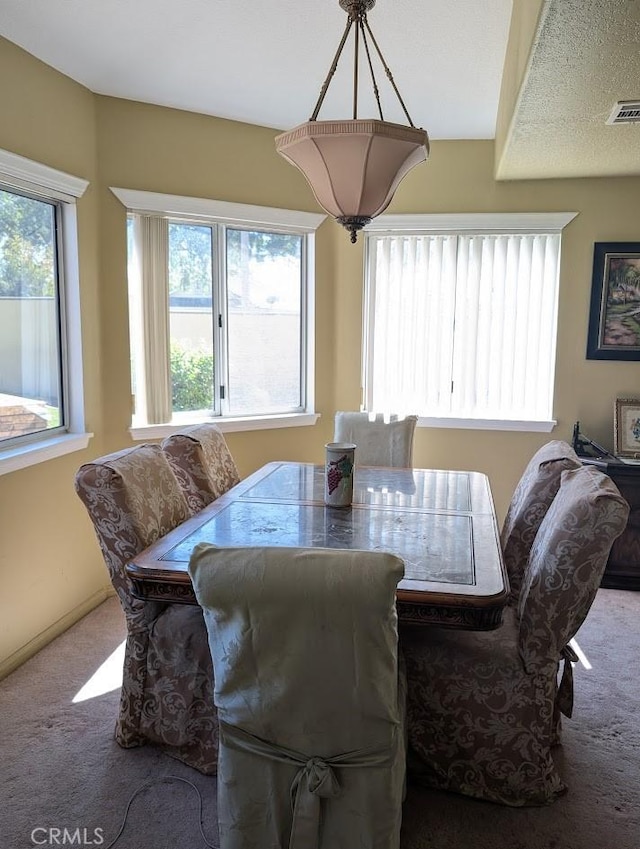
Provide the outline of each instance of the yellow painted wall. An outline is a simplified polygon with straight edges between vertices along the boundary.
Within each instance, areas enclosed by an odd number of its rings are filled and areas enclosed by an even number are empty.
[[[0,672],[25,658],[32,649],[105,596],[109,583],[94,537],[73,488],[73,473],[83,457],[75,453],[0,477]],[[98,323],[99,303],[98,268],[98,204],[95,99],[87,90],[42,64],[12,44],[0,38],[0,147],[90,181],[90,186],[78,203],[83,341],[87,428],[97,433],[89,451],[100,450],[102,425],[102,397]]]
[[[97,599],[109,584],[90,525],[73,490],[73,475],[80,462],[130,444],[130,388],[126,276],[125,210],[108,188],[112,186],[314,211],[318,208],[303,177],[274,153],[273,130],[94,95],[0,39],[0,79],[12,79],[12,86],[0,86],[0,147],[88,179],[92,184],[79,204],[82,302],[88,429],[96,433],[87,450],[0,477],[0,671],[25,654],[42,633]],[[532,452],[549,438],[569,438],[576,418],[591,437],[611,448],[614,397],[640,395],[640,364],[585,360],[593,246],[594,241],[636,241],[640,178],[497,183],[493,178],[494,146],[491,141],[435,141],[429,163],[413,171],[400,186],[389,212],[575,211],[580,214],[566,229],[562,252],[555,412],[559,423],[552,435],[421,428],[416,436],[415,463],[420,466],[478,469],[489,474],[501,519],[518,478]],[[362,240],[352,247],[345,231],[329,220],[318,230],[316,285],[316,406],[322,417],[315,427],[228,434],[228,441],[243,476],[271,459],[321,460],[336,409],[357,409],[360,402],[360,356],[362,315]]]

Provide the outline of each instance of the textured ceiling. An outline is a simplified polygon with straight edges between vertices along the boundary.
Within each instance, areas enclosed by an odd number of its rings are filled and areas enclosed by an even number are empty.
[[[502,179],[634,175],[640,174],[640,123],[610,126],[606,123],[617,100],[640,100],[640,2],[636,0],[548,0],[543,5],[527,67],[516,103],[505,148],[497,168],[497,178]]]
[[[616,101],[640,99],[640,0],[378,0],[368,19],[415,124],[428,130],[431,139],[489,139],[495,137],[498,105],[502,96],[496,165],[497,179],[640,175],[640,123],[612,126],[605,124]],[[97,93],[188,110],[286,130],[309,118],[347,19],[336,0],[28,0],[0,0],[0,35]],[[352,52],[346,48],[319,118],[350,117]],[[406,122],[382,71],[377,74],[386,120]],[[529,17],[526,39],[513,31],[506,46],[513,4],[515,19]],[[362,81],[359,117],[373,115],[369,84]]]

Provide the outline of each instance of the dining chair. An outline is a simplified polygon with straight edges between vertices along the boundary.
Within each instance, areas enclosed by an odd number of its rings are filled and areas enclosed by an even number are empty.
[[[493,631],[475,633],[434,628],[403,628],[399,637],[407,671],[408,775],[417,781],[433,787],[512,806],[549,804],[567,789],[551,757],[556,734],[558,708],[571,716],[573,699],[572,654],[569,644],[587,615],[597,591],[613,541],[625,528],[629,507],[611,480],[597,469],[587,466],[563,472],[558,493],[543,519],[531,549],[518,606],[507,608],[502,626]],[[565,663],[559,692],[557,680],[561,660]]]
[[[295,849],[398,849],[405,775],[404,680],[398,669],[395,589],[404,572],[403,561],[388,553],[345,550],[285,548],[219,548],[200,542],[192,553],[188,569],[207,625],[216,683],[215,696],[221,728],[217,789],[220,849],[263,849],[268,846]]]
[[[158,744],[167,753],[208,774],[215,773],[217,764],[217,720],[213,700],[212,666],[202,612],[198,606],[174,603],[164,604],[135,598],[125,567],[143,549],[190,517],[190,511],[166,457],[159,445],[145,444],[101,457],[80,467],[75,475],[75,488],[91,519],[115,590],[125,614],[127,633],[119,713],[114,734],[117,742],[126,749],[148,743]]]
[[[559,489],[562,471],[581,467],[581,462],[572,447],[566,441],[554,440],[543,445],[533,456],[529,462],[517,485],[507,511],[500,537],[505,567],[508,575],[510,587],[509,604],[517,605],[524,573],[532,544],[542,521]]]
[[[170,435],[162,443],[162,449],[165,453],[185,495],[189,507],[194,514],[222,495],[240,480],[237,468],[223,434],[214,423],[206,423],[185,428]]]
[[[352,443],[356,444],[356,463],[360,465],[411,468],[413,464],[413,445],[418,416],[408,415],[403,417],[393,414],[389,416],[364,412],[337,411],[335,415],[334,426],[334,442]]]

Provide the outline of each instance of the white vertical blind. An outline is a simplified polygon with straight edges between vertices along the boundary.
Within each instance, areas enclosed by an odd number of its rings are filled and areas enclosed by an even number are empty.
[[[452,330],[455,302],[456,238],[451,236],[419,237],[401,237],[389,236],[373,239],[373,260],[370,264],[371,271],[370,316],[371,323],[370,346],[371,409],[404,413],[415,410],[418,397],[421,407],[439,408],[449,404],[453,342]]]
[[[135,381],[136,414],[150,424],[170,422],[172,417],[172,393],[170,367],[168,260],[168,223],[166,219],[158,216],[133,215],[133,253],[129,269],[129,282],[131,307],[130,332]]]
[[[367,330],[369,342],[365,367],[366,404],[369,409],[399,412],[418,411],[421,416],[518,420],[548,420],[552,416],[560,243],[560,233],[473,233],[440,235],[370,235],[367,239],[369,257]]]

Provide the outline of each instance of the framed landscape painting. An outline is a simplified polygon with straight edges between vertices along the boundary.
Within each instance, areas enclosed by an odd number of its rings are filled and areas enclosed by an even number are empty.
[[[593,270],[587,351],[587,359],[622,360],[640,360],[640,243],[612,242],[599,242],[594,244]]]

